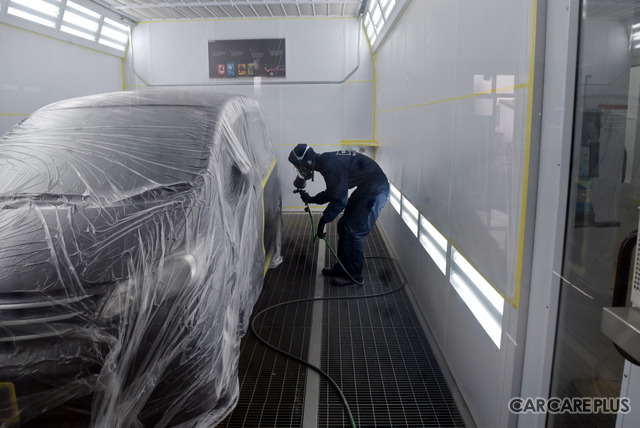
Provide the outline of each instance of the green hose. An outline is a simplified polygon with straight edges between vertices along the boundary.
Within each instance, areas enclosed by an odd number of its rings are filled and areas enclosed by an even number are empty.
[[[348,300],[381,297],[398,291],[404,287],[407,282],[403,274],[403,282],[397,287],[385,292],[367,295],[349,296],[319,297],[307,298],[288,301],[272,305],[261,310],[253,316],[250,325],[251,330],[255,337],[265,346],[281,354],[302,364],[315,371],[326,379],[333,387],[339,395],[350,422],[351,428],[357,428],[352,412],[344,394],[335,381],[325,372],[320,368],[298,357],[271,344],[259,335],[255,329],[255,321],[263,314],[269,310],[282,306],[296,303],[317,301],[324,300]],[[355,280],[344,268],[330,244],[325,236],[323,239],[342,268],[352,280],[358,284],[364,284]],[[315,244],[316,233],[313,218],[309,204],[306,204],[305,212],[307,211],[311,219],[311,225],[314,242]],[[375,258],[388,259],[397,264],[397,260],[387,256],[368,256],[367,259]],[[400,268],[399,272],[403,272]]]
[[[365,281],[360,281],[356,280],[344,266],[331,245],[325,235],[323,238],[332,255],[333,255],[342,269],[353,282],[359,285],[363,285]],[[309,214],[311,221],[312,234],[314,238],[314,243],[317,236],[316,234],[313,217],[309,204],[307,202],[305,209]]]

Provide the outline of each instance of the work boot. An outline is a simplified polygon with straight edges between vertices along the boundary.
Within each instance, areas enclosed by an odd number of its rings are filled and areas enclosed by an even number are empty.
[[[338,276],[340,277],[336,277],[331,281],[331,285],[338,286],[346,286],[354,284],[362,285],[364,279],[360,278],[355,278],[356,282],[355,280],[349,277]]]
[[[322,271],[322,275],[327,276],[336,277],[340,277],[345,275],[344,271],[340,267],[332,266],[334,267],[327,268],[323,268]]]

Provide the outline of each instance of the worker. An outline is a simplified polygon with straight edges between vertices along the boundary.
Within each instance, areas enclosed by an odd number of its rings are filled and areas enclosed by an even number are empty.
[[[313,179],[314,171],[318,171],[325,179],[326,189],[313,197],[304,191],[300,192],[304,203],[324,204],[328,203],[319,221],[317,228],[317,237],[324,238],[324,226],[331,222],[344,210],[344,214],[338,222],[338,246],[337,255],[345,270],[336,262],[333,266],[322,270],[323,275],[334,277],[332,281],[332,285],[346,285],[363,282],[364,240],[373,227],[388,198],[390,189],[388,179],[378,164],[370,158],[353,150],[344,150],[333,152],[317,153],[307,144],[298,144],[291,152],[288,159],[296,168],[304,180]],[[350,197],[348,190],[355,187]]]

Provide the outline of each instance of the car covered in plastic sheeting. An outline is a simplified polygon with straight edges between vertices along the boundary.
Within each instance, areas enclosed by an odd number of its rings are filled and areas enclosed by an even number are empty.
[[[52,419],[56,413],[66,419],[70,408],[84,414],[87,425],[99,427],[168,426],[214,426],[234,408],[239,394],[237,369],[240,341],[247,329],[252,308],[259,295],[267,269],[280,263],[281,202],[274,147],[268,136],[259,103],[247,97],[192,90],[168,88],[94,95],[58,102],[41,109],[0,137],[0,420],[7,426]]]

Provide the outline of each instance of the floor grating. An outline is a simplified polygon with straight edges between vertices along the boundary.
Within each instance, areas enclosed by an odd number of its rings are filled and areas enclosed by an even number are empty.
[[[349,405],[357,427],[464,427],[465,420],[458,409],[445,377],[438,365],[403,284],[405,279],[390,257],[384,239],[376,228],[365,241],[365,286],[334,287],[326,278],[323,292],[325,297],[349,297],[345,299],[322,301],[322,339],[321,368],[331,376],[341,389]],[[305,409],[305,387],[307,380],[307,368],[263,346],[249,333],[243,339],[239,366],[240,396],[237,407],[218,427],[302,427]],[[316,278],[316,262],[319,246],[313,242],[308,214],[284,214],[283,264],[267,273],[263,291],[253,313],[280,302],[313,297]],[[307,361],[307,350],[312,324],[312,301],[278,307],[264,313],[256,322],[256,331],[270,343]],[[328,382],[321,379],[317,406],[317,427],[351,427],[346,411],[338,395]],[[330,244],[336,248],[335,221],[326,228]],[[327,247],[325,254],[326,265],[332,264],[334,260]],[[368,295],[386,293],[397,288],[401,290],[379,297],[363,297]]]

